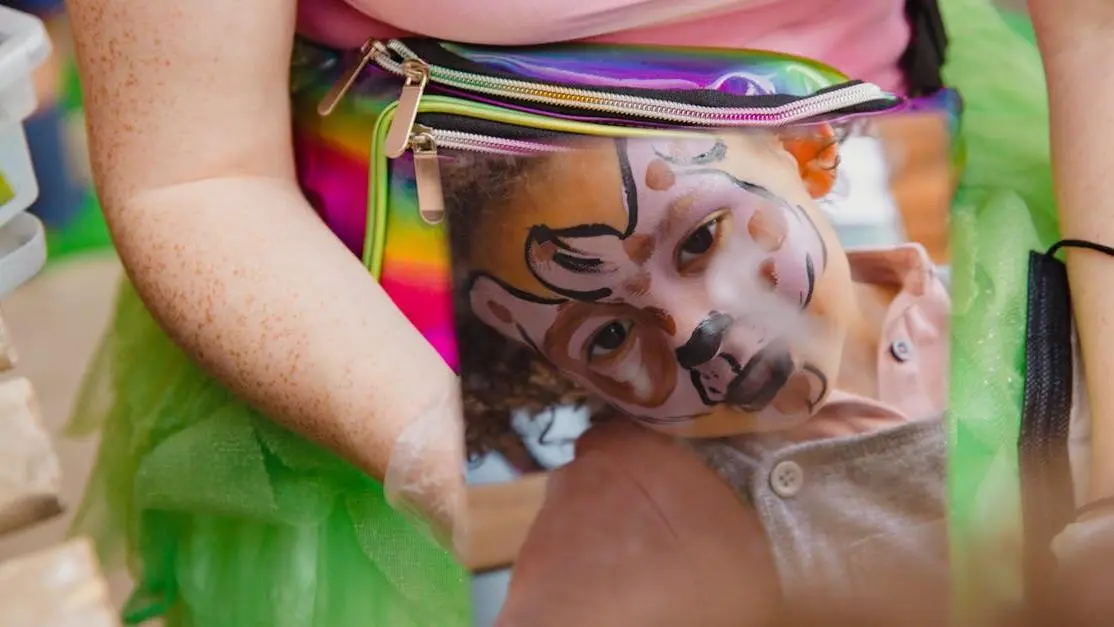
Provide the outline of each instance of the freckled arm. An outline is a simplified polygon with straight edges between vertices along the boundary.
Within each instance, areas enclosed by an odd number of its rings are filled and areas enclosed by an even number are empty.
[[[1114,203],[1111,199],[1109,174],[1114,168],[1114,76],[1106,70],[1114,53],[1114,4],[1107,0],[1029,0],[1048,79],[1053,164],[1063,236],[1114,246]],[[1085,249],[1066,252],[1075,318],[1080,336],[1093,417],[1091,499],[1114,496],[1114,389],[1108,381],[1114,366],[1114,259]]]
[[[169,335],[216,377],[282,424],[334,450],[374,476],[382,479],[395,438],[428,402],[457,383],[450,370],[312,210],[295,185],[287,82],[295,16],[295,0],[190,0],[186,2],[153,2],[149,0],[68,0],[84,86],[92,161],[98,191],[121,259],[140,296]],[[459,474],[456,458],[430,459],[430,473]]]

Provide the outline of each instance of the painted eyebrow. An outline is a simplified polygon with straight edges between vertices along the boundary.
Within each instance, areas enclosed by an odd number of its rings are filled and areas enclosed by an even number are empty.
[[[786,200],[778,196],[768,189],[760,185],[737,178],[729,173],[719,169],[713,168],[702,168],[694,170],[689,170],[675,174],[679,177],[686,177],[704,175],[710,174],[725,177],[735,185],[747,191],[779,204],[790,205]]]
[[[727,147],[723,139],[716,137],[715,143],[711,149],[691,159],[679,159],[672,156],[664,154],[653,148],[654,155],[670,164],[679,165],[705,165],[712,163],[723,161],[726,155]]]

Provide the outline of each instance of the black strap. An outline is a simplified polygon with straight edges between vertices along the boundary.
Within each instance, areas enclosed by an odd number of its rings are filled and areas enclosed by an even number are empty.
[[[942,70],[946,57],[948,38],[937,0],[906,0],[906,14],[911,30],[910,43],[900,60],[899,64],[904,73],[910,95],[916,97],[931,94],[944,87]]]
[[[1055,243],[1043,254],[1033,251],[1030,256],[1026,338],[1026,372],[1021,427],[1018,442],[1025,549],[1025,577],[1027,601],[1034,607],[1043,607],[1051,591],[1047,586],[1048,576],[1056,568],[1056,560],[1051,550],[1052,541],[1071,522],[1096,511],[1114,508],[1114,498],[1100,499],[1076,509],[1068,450],[1068,441],[1071,415],[1074,360],[1072,341],[1072,303],[1065,264],[1055,256],[1063,249],[1072,248],[1090,250],[1114,257],[1114,247],[1079,239],[1065,239]]]
[[[1079,239],[1064,239],[1055,243],[1048,251],[1046,255],[1050,257],[1054,255],[1064,248],[1077,248],[1090,250],[1098,252],[1114,257],[1114,248],[1106,245]]]
[[[1055,243],[1045,255],[1052,258],[1061,250],[1067,248],[1075,248],[1089,250],[1114,257],[1114,247],[1085,240],[1075,239],[1064,239]],[[1075,510],[1075,521],[1088,514],[1105,509],[1114,509],[1114,497],[1107,497],[1090,502]]]
[[[1018,451],[1025,552],[1025,588],[1027,600],[1037,608],[1044,603],[1046,577],[1055,568],[1055,557],[1051,550],[1052,539],[1073,519],[1075,509],[1068,449],[1072,402],[1073,361],[1071,300],[1065,265],[1054,256],[1033,251],[1030,255],[1025,348],[1025,372],[1022,410],[1017,444]]]

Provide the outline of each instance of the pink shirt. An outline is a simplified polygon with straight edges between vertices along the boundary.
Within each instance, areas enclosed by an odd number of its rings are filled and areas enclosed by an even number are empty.
[[[441,39],[496,45],[538,44],[559,41],[590,40],[599,42],[765,49],[812,58],[830,64],[851,77],[875,82],[887,89],[900,90],[903,83],[897,63],[909,40],[903,0],[595,0],[559,1],[486,0],[474,6],[458,0],[300,0],[299,31],[307,37],[338,47],[355,47],[369,37],[390,37],[414,33]]]
[[[577,443],[577,459],[550,475],[545,502],[517,558],[507,600],[497,627],[588,625],[602,627],[698,625],[712,627],[766,624],[779,596],[788,565],[775,557],[787,549],[776,539],[804,531],[802,527],[771,529],[754,496],[740,498],[738,480],[729,467],[718,467],[703,445],[685,446],[626,421],[613,421],[590,429]],[[880,400],[837,391],[805,430],[751,441],[755,448],[776,449],[788,434],[790,441],[826,439],[858,458],[872,446],[896,445],[911,432],[943,439],[943,430],[909,432],[906,427],[938,419],[946,406],[949,297],[922,247],[912,244],[891,249],[848,254],[856,280],[896,287],[900,291],[887,312],[877,358]],[[901,501],[913,499],[908,488],[923,478],[917,473],[905,478],[898,467],[878,485],[869,484],[871,473],[838,479],[835,507],[854,517],[870,518],[863,503],[879,504],[878,510],[901,511]],[[896,519],[878,519],[878,527],[908,534],[905,541],[932,546],[929,541]],[[906,584],[915,574],[900,560],[888,567],[898,568]],[[856,434],[877,433],[881,439],[866,443]],[[856,508],[843,499],[855,494],[861,511],[845,511]],[[885,455],[875,455],[876,463],[895,464]],[[897,500],[896,507],[883,507],[879,500]],[[805,544],[822,544],[819,537],[805,537]],[[884,582],[888,573],[867,571]],[[895,441],[887,433],[901,433]],[[818,521],[831,527],[834,520]]]

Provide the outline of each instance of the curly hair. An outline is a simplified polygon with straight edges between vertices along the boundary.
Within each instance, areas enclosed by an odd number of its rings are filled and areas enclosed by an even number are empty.
[[[441,171],[454,269],[454,304],[462,386],[467,450],[472,458],[493,450],[499,451],[517,465],[530,464],[529,457],[510,423],[516,414],[536,415],[556,406],[588,406],[594,415],[603,415],[603,405],[552,366],[544,357],[531,349],[502,335],[479,320],[472,312],[467,294],[461,288],[468,279],[467,260],[474,245],[482,244],[476,232],[487,213],[509,198],[512,185],[543,161],[544,157],[516,157],[485,154],[458,153],[443,162]]]

